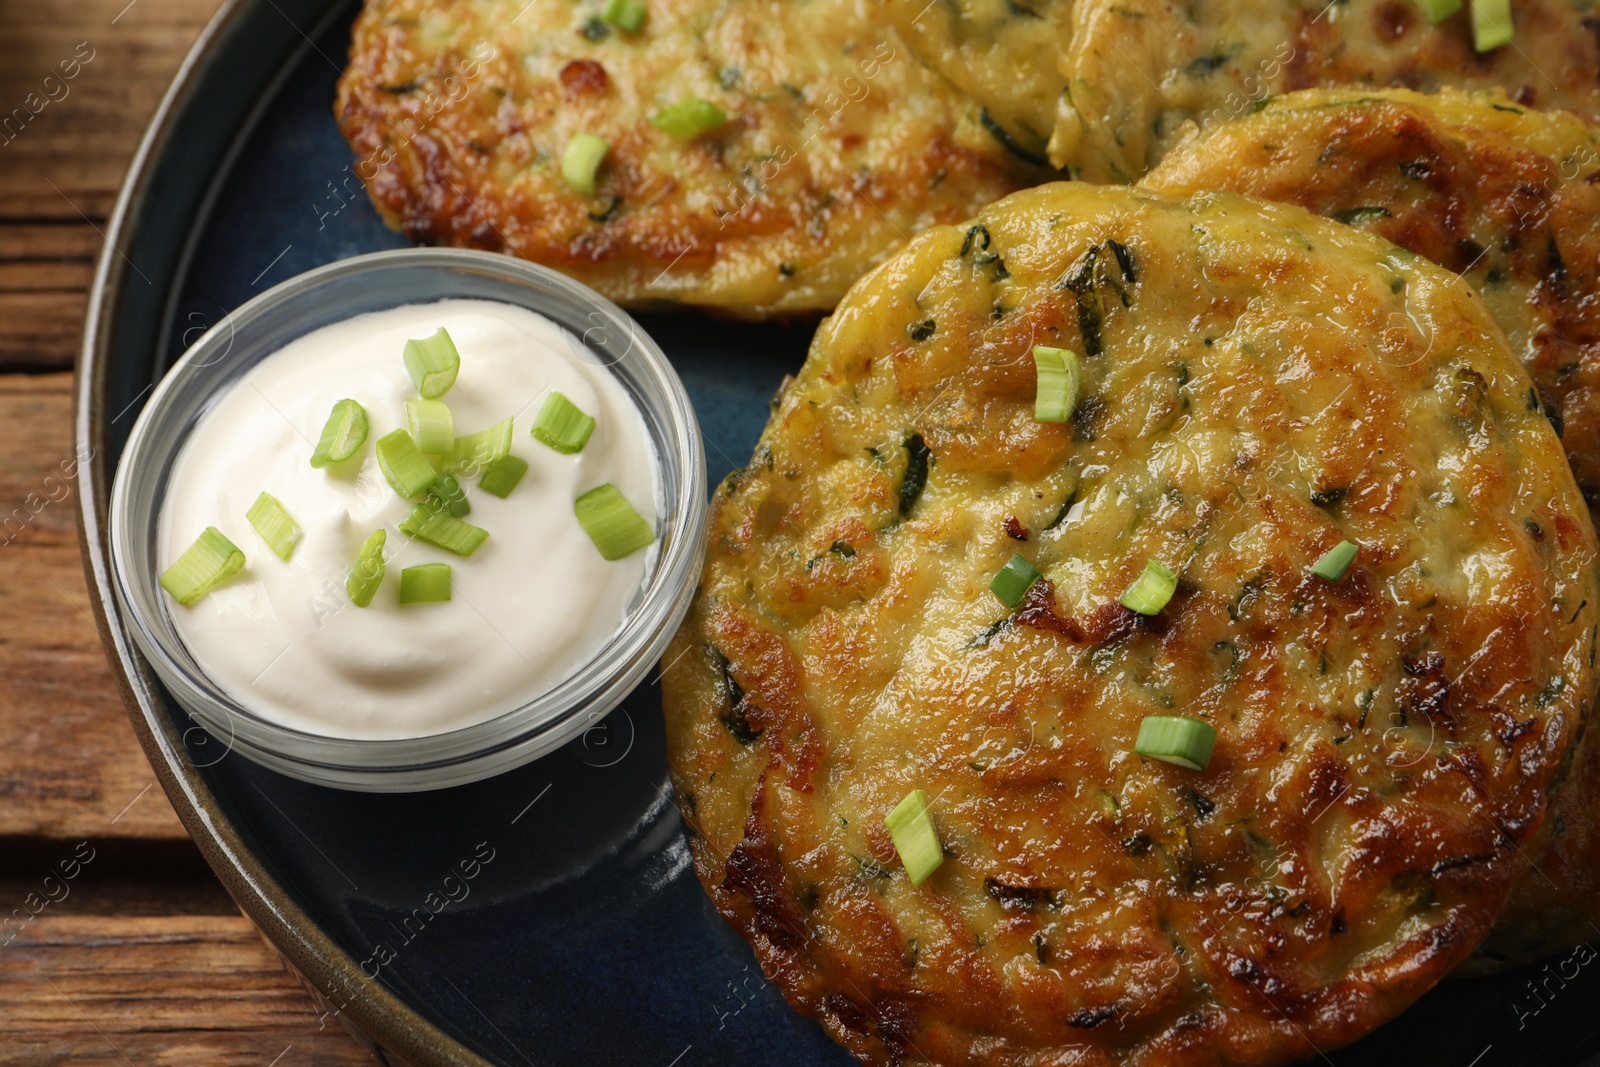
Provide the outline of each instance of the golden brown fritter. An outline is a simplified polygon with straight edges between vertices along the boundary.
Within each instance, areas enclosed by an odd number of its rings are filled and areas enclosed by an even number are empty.
[[[1600,137],[1593,122],[1573,113],[1532,111],[1494,93],[1315,90],[1274,98],[1250,117],[1213,126],[1176,148],[1141,184],[1180,195],[1221,188],[1299,206],[1379,235],[1462,275],[1478,290],[1552,405],[1579,485],[1592,500],[1600,499]]]
[[[1558,793],[1546,829],[1547,847],[1526,849],[1510,900],[1486,942],[1463,968],[1464,973],[1491,973],[1595,942],[1600,936],[1600,730],[1591,717],[1567,780]]]
[[[1202,189],[1226,189],[1295,204],[1373,232],[1458,272],[1478,289],[1554,410],[1570,462],[1591,505],[1600,500],[1600,140],[1591,121],[1570,112],[1533,112],[1497,94],[1449,92],[1426,96],[1397,89],[1380,93],[1310,91],[1273,99],[1253,116],[1215,126],[1175,148],[1142,184],[1179,195]],[[1595,938],[1600,916],[1600,731],[1590,730],[1556,810],[1548,851],[1535,853],[1478,965],[1520,962]]]
[[[354,27],[349,70],[339,84],[336,114],[359,159],[357,170],[382,214],[415,241],[506,250],[562,271],[629,305],[679,303],[751,318],[830,308],[856,278],[911,234],[936,223],[955,221],[1017,186],[1001,146],[979,125],[975,106],[917,61],[882,18],[870,18],[863,0],[684,0],[652,4],[640,33],[626,33],[599,20],[600,0],[369,0]],[[610,144],[594,196],[579,195],[563,181],[560,163],[566,143],[580,132],[600,136]],[[709,101],[727,116],[725,125],[686,140],[650,123],[664,108],[693,97]]]
[[[1068,83],[1051,148],[1056,163],[1081,163],[1083,175],[1100,180],[1135,180],[1190,127],[1242,115],[1270,94],[1328,86],[1502,88],[1529,106],[1574,108],[1600,114],[1600,17],[1592,0],[1518,0],[1513,4],[1514,42],[1481,55],[1474,51],[1467,8],[1435,27],[1410,0],[1076,0],[1074,30],[1062,51],[1061,70]]]
[[[1600,139],[1592,122],[1574,113],[1530,111],[1499,94],[1448,92],[1432,95],[1395,91],[1311,91],[1275,98],[1250,117],[1214,126],[1175,148],[1141,184],[1180,195],[1203,189],[1225,189],[1298,205],[1373,232],[1462,274],[1480,293],[1524,360],[1562,427],[1562,441],[1581,487],[1592,503],[1600,500]],[[1548,852],[1535,853],[1479,963],[1526,960],[1595,938],[1600,913],[1600,731],[1591,730],[1558,805]]]
[[[1507,899],[1517,846],[1539,833],[1549,789],[1594,691],[1595,537],[1548,419],[1528,403],[1529,379],[1480,301],[1456,276],[1377,238],[1287,207],[1216,193],[1185,201],[1136,190],[1065,183],[1016,194],[984,210],[971,226],[929,230],[859,284],[819,331],[806,365],[780,398],[752,462],[716,492],[700,595],[664,662],[669,761],[703,885],[789,999],[867,1063],[1152,1065],[1279,1064],[1352,1040],[1401,1010],[1474,949]],[[1196,773],[1134,755],[1134,737],[1147,714],[1199,717],[1221,734],[1208,769]],[[885,815],[913,788],[926,790],[946,860],[913,888],[883,827]],[[1066,346],[1083,355],[1084,391],[1070,424],[1035,422],[1033,345]],[[1176,596],[1156,617],[1134,616],[1117,599],[1151,557],[1178,573]],[[987,586],[1014,553],[1044,573],[1018,610],[1007,610]],[[1342,582],[1313,577],[1311,565],[1344,538],[1362,547]]]
[[[1057,57],[1069,28],[1072,0],[882,0],[897,30],[919,57],[979,102],[982,121],[1021,158],[1043,165],[1065,80],[1058,72]]]

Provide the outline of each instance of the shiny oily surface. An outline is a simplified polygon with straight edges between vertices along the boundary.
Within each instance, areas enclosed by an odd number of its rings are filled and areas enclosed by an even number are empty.
[[[1412,0],[1201,0],[1077,0],[1071,38],[1062,42],[1059,67],[1069,89],[1058,114],[1051,150],[1056,165],[1075,163],[1090,180],[1135,180],[1195,123],[1204,125],[1242,116],[1271,94],[1328,86],[1375,88],[1399,85],[1430,92],[1449,85],[1466,89],[1501,87],[1528,106],[1573,108],[1600,114],[1600,40],[1593,5],[1559,0],[1517,0],[1513,3],[1514,43],[1483,54],[1474,51],[1468,7],[1435,27]]]
[[[190,607],[167,603],[175,627],[206,673],[244,707],[277,724],[324,736],[372,739],[417,737],[471,725],[516,708],[575,673],[615,634],[643,582],[652,549],[612,563],[602,559],[573,516],[572,501],[587,488],[613,481],[646,517],[656,515],[657,461],[640,413],[611,372],[576,355],[585,347],[547,318],[524,308],[490,301],[449,300],[368,313],[315,330],[260,361],[208,410],[179,453],[161,514],[158,559],[170,562],[209,524],[220,527],[247,555],[246,570]],[[504,500],[478,490],[473,477],[459,476],[472,508],[464,520],[491,532],[468,559],[407,537],[398,527],[416,505],[398,496],[377,466],[374,442],[405,423],[405,400],[417,394],[401,357],[406,340],[428,336],[443,325],[461,353],[461,373],[444,399],[462,435],[513,417],[512,452],[531,465],[519,487]],[[560,455],[529,436],[540,400],[554,388],[597,417],[597,426],[582,454]],[[314,470],[308,458],[334,403],[356,398],[370,417],[368,441],[347,463]],[[245,520],[245,512],[262,490],[277,497],[306,533],[288,561],[278,559]],[[385,580],[366,609],[350,604],[344,580],[367,537],[386,528]],[[450,602],[401,605],[400,572],[406,567],[436,563],[452,566]]]
[[[1421,94],[1405,90],[1314,90],[1272,98],[1251,116],[1213,126],[1177,147],[1141,182],[1145,187],[1182,195],[1208,189],[1223,189],[1299,206],[1379,235],[1460,274],[1477,289],[1553,407],[1579,486],[1591,499],[1600,498],[1600,136],[1593,121],[1571,112],[1526,109],[1498,92]]]
[[[685,0],[652,4],[638,34],[612,28],[595,18],[602,5],[553,0],[369,0],[354,26],[349,66],[337,89],[336,117],[359,157],[355,170],[386,219],[415,241],[508,251],[565,272],[625,306],[687,304],[750,319],[831,308],[854,280],[921,228],[957,221],[1019,185],[1006,149],[980,124],[976,107],[917,60],[868,0]],[[579,195],[560,176],[563,149],[578,134],[597,135],[609,144],[594,196]],[[693,97],[711,102],[729,118],[725,125],[692,138],[675,137],[649,122],[663,109]]]
[[[1175,148],[1142,182],[1146,187],[1179,194],[1205,189],[1225,189],[1298,205],[1378,234],[1459,273],[1477,289],[1525,362],[1562,427],[1562,440],[1580,487],[1593,503],[1600,495],[1600,183],[1600,140],[1593,123],[1574,113],[1534,111],[1492,93],[1336,90],[1296,93],[1268,101],[1255,115],[1214,127]],[[1591,732],[1559,803],[1549,850],[1522,879],[1479,965],[1524,958],[1593,939],[1600,916],[1600,833],[1593,814],[1600,789],[1600,743]]]
[[[664,688],[670,763],[703,885],[789,998],[868,1064],[1282,1064],[1355,1039],[1404,1008],[1474,949],[1508,898],[1515,845],[1534,836],[1593,689],[1595,538],[1548,419],[1527,404],[1529,380],[1477,298],[1458,278],[1381,240],[1301,212],[1216,193],[1187,202],[1126,189],[1057,184],[1014,195],[983,211],[974,226],[933,229],[860,284],[819,332],[804,370],[782,395],[751,465],[727,479],[715,498],[702,592],[670,650]],[[920,888],[909,885],[881,820],[914,787],[927,791],[946,860]],[[1133,755],[1139,724],[1150,713],[1196,716],[1220,732],[1207,771],[1196,773]],[[1084,397],[1072,424],[1035,423],[1033,344],[1084,352]],[[1161,614],[1141,622],[1116,601],[1152,556],[1178,572],[1178,591]],[[990,577],[1019,551],[1046,575],[1015,613],[988,593]],[[1338,584],[1309,574],[1317,558],[1345,538],[1361,544],[1359,559]]]
[[[1003,0],[880,0],[900,34],[920,58],[972,97],[983,110],[983,115],[1010,138],[1014,155],[1042,164],[1047,160],[1049,141],[1065,80],[1058,71],[1057,55],[1070,23],[1074,0],[1035,0],[1025,5]]]

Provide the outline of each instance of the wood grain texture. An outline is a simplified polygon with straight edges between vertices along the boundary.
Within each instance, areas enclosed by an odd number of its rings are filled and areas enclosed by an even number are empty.
[[[28,835],[71,840],[111,836],[182,840],[186,835],[160,790],[127,721],[96,630],[78,551],[71,478],[76,460],[70,433],[72,375],[61,372],[41,375],[0,375],[0,423],[11,430],[0,438],[0,566],[7,578],[0,586],[0,670],[0,716],[6,742],[0,745],[0,835]]]
[[[217,0],[91,0],[70,4],[59,0],[29,5],[6,0],[0,3],[0,370],[70,368],[77,348],[90,269],[101,242],[100,234],[133,151],[182,57],[217,5]]]
[[[0,656],[0,1067],[91,1065],[198,1067],[343,1067],[374,1062],[334,1024],[320,1022],[310,1000],[200,862],[134,738],[96,631],[78,551],[72,481],[71,378],[95,258],[124,170],[163,92],[218,0],[0,0],[0,426]],[[96,856],[63,897],[37,910],[44,877],[86,840]]]
[[[133,149],[189,46],[217,6],[217,0],[91,0],[71,4],[59,1],[25,5],[8,1],[0,10],[6,24],[0,39],[0,107],[8,117],[19,107],[26,112],[0,134],[0,200],[8,217],[23,219],[98,220],[106,217]]]
[[[240,915],[201,915],[125,917],[52,913],[49,906],[0,952],[0,1067],[119,1064],[202,1065],[209,1067],[341,1067],[374,1062],[331,1021],[320,1023],[306,995]]]
[[[88,223],[31,224],[0,220],[0,371],[65,369],[71,366],[79,344],[95,256],[101,240],[98,231]],[[7,185],[10,172],[4,146],[0,146],[0,189]]]
[[[192,876],[104,877],[108,859],[103,846],[65,890],[55,890],[56,900],[39,920],[66,915],[132,918],[137,917],[220,916],[239,917],[238,909],[216,878]],[[41,890],[47,873],[60,873],[62,863],[77,854],[78,843],[56,843],[29,868],[32,874],[0,876],[0,920],[11,917],[10,912],[30,894]],[[4,925],[0,922],[0,941],[6,941]]]

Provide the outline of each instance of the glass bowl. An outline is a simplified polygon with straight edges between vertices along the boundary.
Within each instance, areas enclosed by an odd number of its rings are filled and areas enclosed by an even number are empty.
[[[412,791],[464,784],[520,766],[580,735],[618,705],[656,663],[689,606],[698,579],[706,514],[706,467],[699,428],[686,391],[661,349],[628,315],[592,290],[551,270],[498,254],[452,249],[403,249],[345,259],[292,278],[242,305],[188,348],[155,389],[131,432],[112,486],[109,520],[113,584],[136,642],[176,701],[228,751],[304,781],[363,791]],[[612,372],[636,404],[658,453],[657,548],[620,628],[589,662],[560,684],[515,709],[474,725],[412,739],[366,740],[321,736],[278,725],[249,710],[205,674],[178,634],[159,583],[158,525],[172,467],[189,434],[213,403],[259,361],[310,331],[363,313],[454,298],[492,300],[531,309],[566,328],[575,355]]]

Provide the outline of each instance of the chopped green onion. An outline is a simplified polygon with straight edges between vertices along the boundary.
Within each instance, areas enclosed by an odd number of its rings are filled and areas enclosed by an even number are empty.
[[[489,536],[488,531],[455,518],[424,503],[417,506],[399,525],[400,531],[408,536],[464,557],[472,555]]]
[[[596,176],[602,162],[609,150],[609,144],[604,140],[589,133],[580,133],[571,138],[564,149],[561,161],[561,170],[564,181],[575,191],[586,196],[594,196],[596,189]]]
[[[510,452],[513,430],[513,420],[508,419],[466,436],[457,437],[450,451],[441,457],[441,463],[445,470],[455,473],[476,474]]]
[[[445,329],[441,328],[428,338],[407,340],[404,350],[404,362],[409,375],[424,399],[436,399],[451,388],[459,372],[460,358],[454,343]]]
[[[346,579],[346,590],[351,600],[356,606],[364,608],[369,606],[385,575],[385,564],[383,555],[386,539],[386,530],[379,528],[365,541],[353,566]]]
[[[718,106],[700,98],[687,98],[665,107],[650,118],[651,124],[675,137],[687,139],[724,125],[727,121],[727,116]]]
[[[1208,765],[1218,736],[1216,729],[1204,721],[1186,717],[1151,715],[1142,720],[1134,749],[1137,754],[1196,771],[1204,771]]]
[[[480,489],[501,498],[506,498],[515,488],[526,473],[529,467],[527,462],[513,455],[505,455],[486,468],[478,483]]]
[[[471,512],[471,506],[457,479],[450,472],[443,472],[438,475],[428,491],[428,505],[437,511],[441,511],[455,518],[463,518]]]
[[[1416,0],[1419,6],[1431,24],[1437,25],[1456,13],[1461,9],[1462,0]]]
[[[451,601],[451,584],[452,570],[451,565],[444,563],[430,563],[403,568],[400,574],[399,600],[401,604],[437,602]]]
[[[924,790],[917,789],[910,792],[884,819],[891,836],[892,841],[913,886],[919,885],[942,864],[944,856],[928,807],[928,801]]]
[[[1029,588],[1040,578],[1041,574],[1030,561],[1019,554],[1014,554],[1004,567],[996,573],[989,586],[991,592],[1009,608],[1015,608],[1021,603]]]
[[[437,472],[422,454],[408,432],[403,429],[397,429],[378,439],[375,446],[380,469],[389,483],[402,498],[411,499],[425,491],[435,480]]]
[[[262,492],[246,513],[247,520],[273,551],[283,560],[287,561],[303,535],[303,531],[279,500],[266,492]]]
[[[1077,355],[1070,350],[1036,345],[1033,350],[1037,376],[1035,411],[1035,420],[1039,422],[1064,423],[1072,419],[1081,393],[1082,383],[1081,365]]]
[[[642,27],[647,14],[646,6],[638,0],[610,0],[600,15],[603,21],[628,33],[637,33]]]
[[[420,452],[431,455],[440,455],[451,450],[455,440],[453,418],[449,408],[443,401],[411,398],[405,402],[407,422],[407,428]]]
[[[182,605],[188,606],[242,569],[245,564],[245,555],[215,527],[208,527],[160,577],[159,584]]]
[[[1142,615],[1151,616],[1158,614],[1170,600],[1176,589],[1176,579],[1173,573],[1159,561],[1152,558],[1148,560],[1144,570],[1139,577],[1120,598],[1121,605]]]
[[[311,466],[320,469],[332,463],[340,463],[352,457],[366,441],[369,431],[369,424],[366,410],[353,399],[342,399],[334,405],[311,457]]]
[[[1337,583],[1343,579],[1357,555],[1359,546],[1347,540],[1341,542],[1320,557],[1312,568],[1312,573],[1327,581]]]
[[[1471,9],[1475,51],[1481,53],[1490,51],[1512,42],[1514,35],[1510,0],[1472,0]]]
[[[608,561],[620,559],[650,544],[654,539],[654,529],[631,505],[614,485],[605,483],[580,495],[573,506],[578,521],[602,555]]]
[[[560,392],[552,391],[543,405],[531,429],[533,436],[551,448],[563,454],[575,454],[584,448],[596,424],[595,418],[585,413]]]

